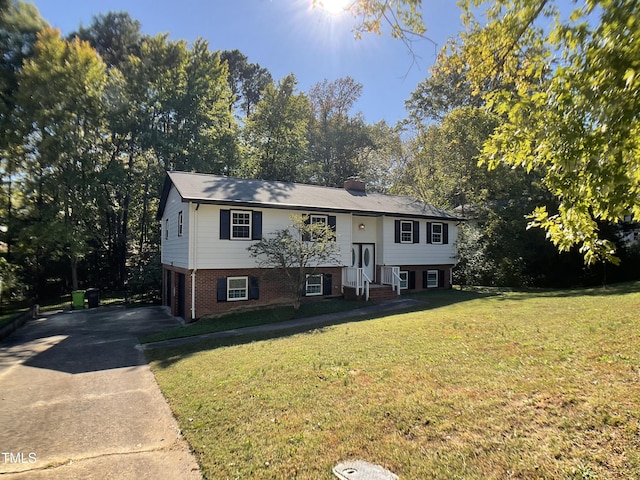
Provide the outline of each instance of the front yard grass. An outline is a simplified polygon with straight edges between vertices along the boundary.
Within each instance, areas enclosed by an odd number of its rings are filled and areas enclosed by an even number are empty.
[[[309,332],[264,340],[234,339],[235,345],[211,342],[178,349],[149,351],[152,369],[208,479],[333,479],[332,467],[346,459],[360,459],[384,466],[404,479],[640,479],[640,282],[599,289],[509,293],[486,295],[453,291],[419,311],[336,325]]]
[[[282,306],[258,309],[250,311],[240,311],[231,313],[218,317],[204,318],[192,323],[164,330],[141,338],[141,343],[149,343],[228,330],[271,323],[276,323],[297,318],[305,318],[313,316],[350,310],[363,307],[363,303],[346,301],[342,299],[329,299],[325,300],[303,303],[297,311],[291,306]]]

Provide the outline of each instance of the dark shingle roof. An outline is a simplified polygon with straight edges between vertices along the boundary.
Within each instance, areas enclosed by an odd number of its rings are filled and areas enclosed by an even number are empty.
[[[423,202],[404,196],[398,196],[303,184],[251,179],[244,179],[215,175],[180,172],[168,172],[159,208],[158,218],[162,217],[166,200],[172,184],[184,200],[199,203],[221,204],[232,206],[284,208],[301,210],[333,212],[342,212],[365,215],[389,215],[447,220],[460,220],[460,218]]]

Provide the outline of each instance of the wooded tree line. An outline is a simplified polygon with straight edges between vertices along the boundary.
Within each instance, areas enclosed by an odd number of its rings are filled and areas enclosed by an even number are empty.
[[[0,15],[0,43],[4,54],[0,60],[2,195],[2,236],[8,262],[35,297],[93,285],[118,290],[127,286],[137,292],[159,287],[159,235],[155,215],[165,172],[170,169],[337,186],[348,176],[367,174],[369,166],[388,161],[390,149],[399,144],[398,131],[384,124],[367,124],[361,115],[350,113],[363,88],[351,78],[321,81],[308,92],[299,91],[294,74],[275,81],[267,69],[251,62],[239,51],[214,51],[202,38],[191,44],[170,40],[167,35],[150,36],[142,33],[140,23],[124,12],[96,16],[91,24],[65,37],[48,26],[31,4],[11,1]]]
[[[92,23],[65,37],[49,27],[31,4],[2,0],[0,13],[0,157],[3,181],[0,203],[2,238],[6,251],[1,268],[5,284],[23,285],[34,298],[87,286],[146,292],[160,288],[159,235],[155,214],[165,172],[170,169],[339,186],[348,176],[360,176],[372,190],[408,194],[474,219],[462,228],[460,282],[508,285],[546,285],[585,282],[595,272],[584,270],[581,253],[573,251],[561,256],[538,230],[527,230],[526,215],[541,205],[554,212],[560,205],[544,181],[545,173],[534,168],[525,170],[497,164],[491,171],[476,165],[487,139],[505,124],[505,115],[487,110],[487,92],[496,90],[496,77],[482,83],[455,65],[455,56],[443,54],[433,75],[420,84],[407,102],[408,118],[400,127],[369,123],[354,110],[363,86],[350,78],[321,81],[307,92],[299,91],[294,74],[278,80],[239,51],[216,51],[204,40],[188,43],[142,33],[140,24],[126,13],[109,13],[95,17]],[[638,255],[621,247],[618,254],[626,259],[616,274],[628,278]],[[616,242],[612,221],[601,226],[611,228],[611,242]]]

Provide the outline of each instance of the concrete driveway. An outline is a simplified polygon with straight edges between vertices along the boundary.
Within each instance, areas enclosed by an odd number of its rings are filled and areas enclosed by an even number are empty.
[[[202,479],[201,473],[137,344],[137,337],[178,324],[160,307],[129,309],[122,307],[102,307],[96,309],[59,313],[31,321],[8,338],[0,342],[0,478],[10,479]]]

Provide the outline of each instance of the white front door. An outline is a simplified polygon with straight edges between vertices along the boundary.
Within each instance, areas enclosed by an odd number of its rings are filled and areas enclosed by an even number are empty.
[[[371,281],[375,281],[375,244],[352,244],[352,267],[363,268],[364,272]]]

